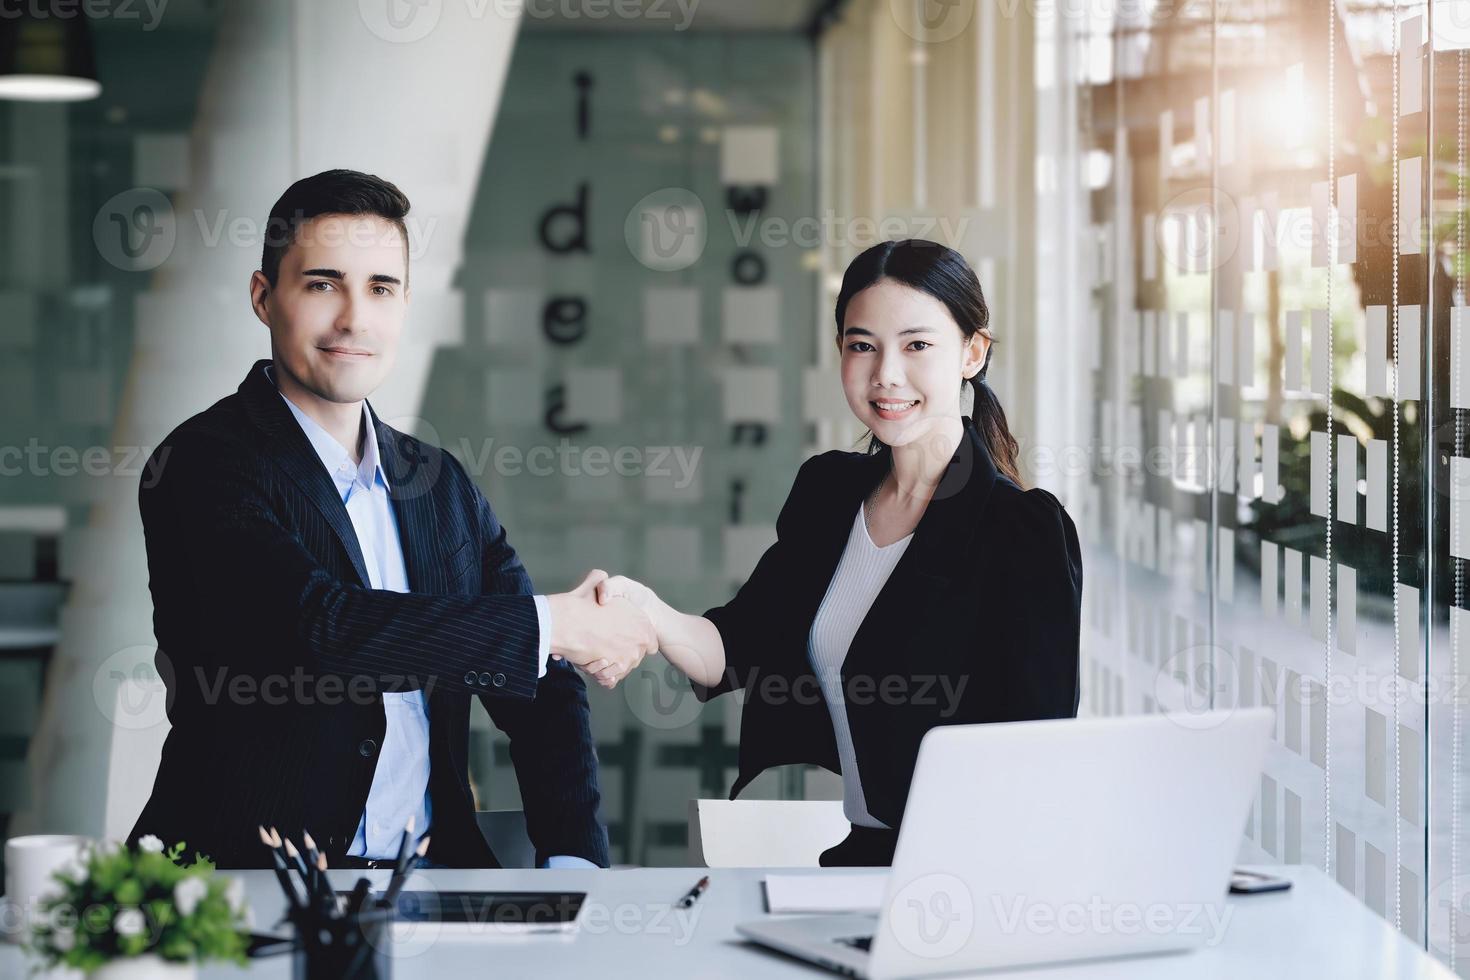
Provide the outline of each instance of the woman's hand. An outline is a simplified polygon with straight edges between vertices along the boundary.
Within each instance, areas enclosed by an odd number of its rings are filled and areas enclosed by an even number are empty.
[[[647,586],[624,576],[604,577],[596,582],[595,599],[598,605],[605,606],[619,599],[625,599],[651,620],[655,609],[661,604],[656,594]],[[611,690],[628,672],[622,665],[604,661],[594,661],[584,668],[599,685]]]
[[[608,576],[600,571],[593,571],[576,590],[578,595],[592,598],[600,606],[624,602],[646,617],[655,635],[656,651],[692,680],[706,687],[713,687],[721,682],[725,669],[725,654],[722,639],[714,624],[701,616],[684,614],[666,604],[650,587],[625,576]],[[611,689],[628,674],[638,662],[615,664],[608,660],[594,658],[579,666],[601,686]]]
[[[605,605],[614,598],[621,597],[627,598],[632,604],[646,614],[651,616],[659,602],[657,595],[646,585],[625,576],[618,575],[609,577],[597,583],[595,594],[598,604]]]

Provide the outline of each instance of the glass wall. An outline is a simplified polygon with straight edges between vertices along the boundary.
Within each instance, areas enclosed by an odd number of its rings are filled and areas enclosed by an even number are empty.
[[[1462,658],[1470,488],[1466,441],[1465,194],[1470,3],[1267,0],[1186,4],[1140,1],[935,5],[853,2],[823,41],[828,64],[875,64],[883,50],[873,37],[907,38],[910,66],[958,65],[930,105],[929,128],[889,119],[898,143],[936,150],[972,133],[957,185],[976,189],[960,206],[988,229],[964,245],[989,292],[1009,305],[1000,326],[1001,396],[1021,432],[1027,477],[1061,496],[1087,543],[1083,712],[1098,715],[1270,704],[1277,727],[1239,854],[1242,862],[1313,864],[1462,973],[1470,974],[1470,869],[1465,860]],[[829,84],[823,100],[828,132],[843,140],[911,96],[905,86],[875,83],[867,90]],[[825,194],[871,185],[872,159],[835,151],[822,169]],[[894,195],[869,199],[879,215],[906,205]],[[941,98],[947,133],[933,131]]]

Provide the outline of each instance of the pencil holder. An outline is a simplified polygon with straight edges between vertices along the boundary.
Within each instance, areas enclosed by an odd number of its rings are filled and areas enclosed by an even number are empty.
[[[293,980],[390,980],[392,973],[391,945],[393,909],[371,907],[361,912],[329,917],[311,909],[291,913],[291,919],[297,931],[298,945],[293,955]]]

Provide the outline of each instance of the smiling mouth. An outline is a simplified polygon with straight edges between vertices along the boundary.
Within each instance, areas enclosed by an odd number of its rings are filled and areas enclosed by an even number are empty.
[[[885,400],[881,401],[869,401],[880,418],[891,420],[903,417],[919,404],[919,400],[905,401],[898,401]]]
[[[319,347],[318,349],[327,354],[343,357],[366,357],[371,356],[371,352],[367,351],[336,347]]]

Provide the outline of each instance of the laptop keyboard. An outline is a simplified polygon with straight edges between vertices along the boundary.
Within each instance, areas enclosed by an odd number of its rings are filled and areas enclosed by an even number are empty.
[[[842,938],[835,940],[838,943],[858,949],[865,952],[869,952],[872,940],[872,936],[857,936],[859,937]]]

